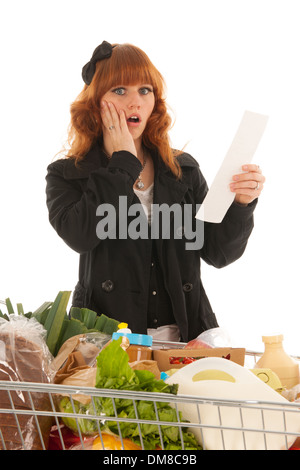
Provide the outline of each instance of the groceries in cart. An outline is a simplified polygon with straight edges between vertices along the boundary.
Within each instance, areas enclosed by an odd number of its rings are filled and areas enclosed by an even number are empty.
[[[132,332],[129,325],[84,308],[67,310],[70,292],[61,291],[53,302],[46,302],[34,312],[25,313],[20,303],[14,312],[10,299],[6,299],[7,313],[0,312],[0,449],[139,450],[259,449],[297,448],[297,437],[300,438],[300,402],[299,365],[283,351],[282,337],[264,337],[266,352],[253,367],[245,366],[246,349],[232,347],[229,335],[221,328],[209,329],[187,344],[154,342],[151,336]],[[272,361],[270,350],[275,351],[274,341],[278,343],[276,361]],[[278,353],[289,367],[279,367]],[[289,372],[293,375],[293,382],[285,381]]]

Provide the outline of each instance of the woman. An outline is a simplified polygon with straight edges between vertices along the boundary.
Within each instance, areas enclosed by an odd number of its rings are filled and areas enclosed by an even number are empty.
[[[83,67],[82,76],[85,83],[83,90],[71,107],[71,123],[69,133],[70,148],[66,157],[49,164],[47,176],[47,202],[50,222],[59,235],[69,246],[80,254],[79,281],[73,294],[73,305],[88,308],[127,323],[135,333],[151,333],[155,339],[188,341],[207,329],[219,326],[200,279],[200,259],[218,268],[228,265],[242,255],[253,227],[253,213],[265,179],[258,166],[251,165],[242,173],[233,177],[231,189],[237,195],[221,224],[205,223],[203,244],[195,243],[187,248],[187,241],[191,232],[195,239],[200,228],[194,216],[209,189],[195,159],[186,153],[175,151],[171,148],[168,135],[171,124],[164,97],[164,80],[145,53],[135,46],[124,44],[112,45],[104,41],[94,52],[90,61]],[[192,215],[181,228],[171,224],[179,214],[166,209],[175,208],[192,209]],[[165,221],[166,214],[170,216],[167,237],[153,216],[154,207],[163,207],[161,218]],[[152,229],[155,224],[159,227],[154,236]],[[137,207],[142,207],[137,222]],[[149,231],[145,230],[146,214]]]

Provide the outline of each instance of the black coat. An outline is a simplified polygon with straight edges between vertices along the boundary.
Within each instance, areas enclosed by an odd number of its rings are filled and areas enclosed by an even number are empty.
[[[78,168],[72,159],[60,159],[50,164],[46,178],[47,184],[46,191],[50,222],[61,238],[74,250],[80,254],[79,281],[73,294],[73,305],[90,308],[111,317],[127,323],[135,333],[147,333],[147,309],[152,241],[150,237],[142,239],[99,239],[96,233],[96,226],[100,219],[96,214],[97,207],[104,203],[113,204],[118,215],[120,196],[127,196],[128,206],[139,201],[133,190],[133,184],[142,169],[138,159],[127,151],[115,152],[109,161],[97,143],[88,153]],[[163,271],[166,288],[170,296],[177,325],[180,329],[182,340],[187,341],[198,336],[201,332],[219,326],[203,287],[200,275],[200,257],[209,264],[219,268],[230,264],[242,255],[253,227],[253,213],[256,201],[246,207],[233,203],[221,224],[205,223],[204,242],[202,249],[186,250],[186,237],[176,238],[172,233],[170,239],[162,237],[155,241],[158,255]],[[195,215],[197,204],[201,204],[208,189],[204,178],[195,159],[185,153],[178,157],[182,170],[182,179],[178,181],[153,151],[152,156],[155,168],[154,195],[154,204],[180,205],[191,204]],[[194,228],[197,220],[193,217]]]

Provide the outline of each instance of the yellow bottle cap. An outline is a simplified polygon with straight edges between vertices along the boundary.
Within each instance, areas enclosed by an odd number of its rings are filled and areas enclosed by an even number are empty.
[[[128,327],[128,324],[126,323],[122,323],[124,322],[120,323],[118,326],[118,329],[123,329]]]

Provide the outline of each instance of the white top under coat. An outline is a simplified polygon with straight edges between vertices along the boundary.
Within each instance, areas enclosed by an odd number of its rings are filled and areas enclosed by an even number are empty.
[[[134,191],[141,203],[145,212],[149,224],[150,226],[151,220],[151,216],[152,212],[151,207],[153,203],[153,199],[154,183],[152,183],[147,189],[143,190],[138,190],[134,188]]]

